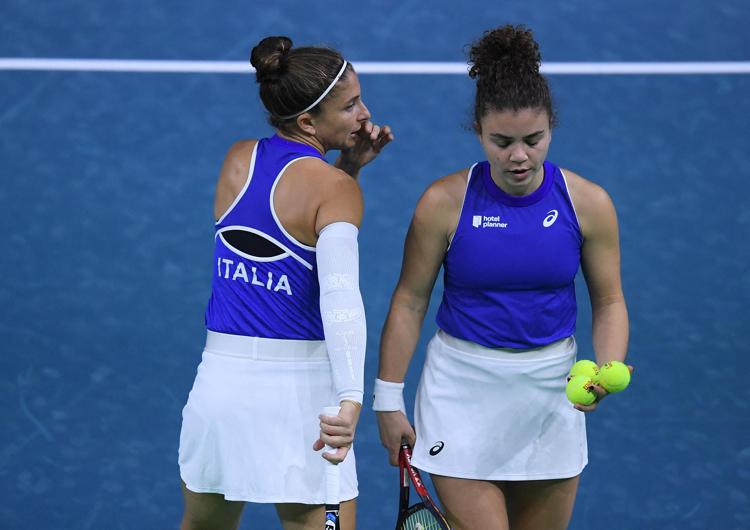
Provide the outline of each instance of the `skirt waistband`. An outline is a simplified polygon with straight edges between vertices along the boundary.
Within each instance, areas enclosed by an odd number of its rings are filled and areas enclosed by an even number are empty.
[[[458,352],[476,355],[489,358],[502,359],[527,360],[550,358],[568,354],[575,346],[575,340],[573,336],[567,337],[541,347],[533,349],[491,348],[479,344],[452,336],[441,329],[438,329],[436,336],[443,346]]]
[[[205,352],[231,356],[254,360],[282,361],[327,360],[328,356],[325,341],[316,341],[266,338],[227,334],[212,331],[208,329]]]

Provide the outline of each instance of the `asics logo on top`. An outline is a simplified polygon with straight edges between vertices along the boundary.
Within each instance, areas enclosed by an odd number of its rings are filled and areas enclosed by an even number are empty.
[[[549,227],[553,224],[554,224],[558,216],[558,211],[554,209],[549,211],[543,221],[543,225],[545,228]]]
[[[500,221],[500,216],[473,215],[472,220],[472,226],[476,228],[508,228],[508,223]]]

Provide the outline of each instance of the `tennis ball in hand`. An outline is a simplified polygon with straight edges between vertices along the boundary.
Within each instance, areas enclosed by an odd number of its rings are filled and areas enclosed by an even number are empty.
[[[624,363],[617,361],[611,361],[601,366],[599,373],[599,380],[598,384],[610,393],[615,393],[624,390],[629,384],[631,376],[630,371]]]
[[[569,380],[566,386],[566,395],[569,401],[575,404],[586,405],[592,404],[597,397],[591,389],[593,383],[591,379],[584,375],[576,375]]]
[[[595,383],[597,382],[599,370],[598,366],[593,361],[587,360],[578,360],[572,367],[568,376],[573,377],[579,375],[583,375],[588,377]]]

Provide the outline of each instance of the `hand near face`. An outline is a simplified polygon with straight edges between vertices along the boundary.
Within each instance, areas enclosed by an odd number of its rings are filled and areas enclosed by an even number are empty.
[[[394,136],[389,126],[385,125],[382,127],[368,120],[362,126],[358,132],[353,146],[346,148],[341,151],[341,162],[347,166],[360,168],[376,158],[383,148],[393,140]]]

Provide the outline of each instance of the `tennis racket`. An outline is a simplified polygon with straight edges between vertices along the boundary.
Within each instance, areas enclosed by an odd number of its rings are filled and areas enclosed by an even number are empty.
[[[339,514],[340,508],[340,501],[339,494],[340,470],[338,466],[326,460],[325,465],[325,517],[324,530],[340,530]],[[337,416],[340,410],[339,406],[324,407],[323,414],[327,416]],[[326,445],[324,452],[332,453],[337,450]]]
[[[396,530],[451,530],[446,519],[430,496],[422,480],[418,470],[411,465],[411,459],[412,453],[411,448],[406,442],[402,441],[399,457],[400,489],[399,515],[397,521]],[[410,481],[420,497],[421,501],[409,507]]]

